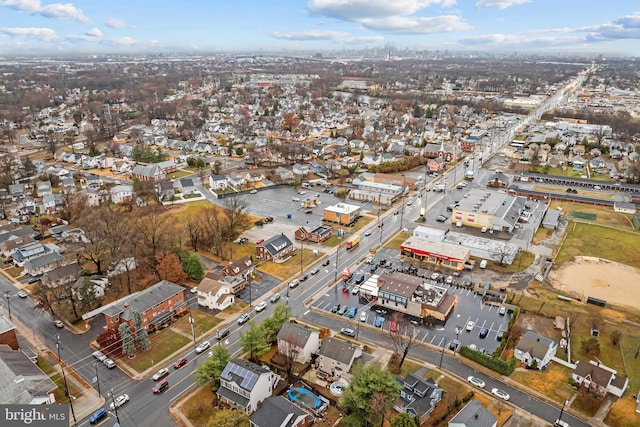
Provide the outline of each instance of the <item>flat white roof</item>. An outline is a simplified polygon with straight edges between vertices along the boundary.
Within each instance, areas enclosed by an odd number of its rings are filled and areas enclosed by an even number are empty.
[[[339,213],[344,214],[350,214],[360,209],[361,207],[357,205],[348,204],[344,203],[338,203],[338,204],[326,207],[325,210],[327,211]]]

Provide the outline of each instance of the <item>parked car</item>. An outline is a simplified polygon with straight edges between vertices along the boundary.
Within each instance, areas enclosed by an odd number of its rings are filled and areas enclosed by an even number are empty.
[[[453,284],[454,278],[453,276],[448,276],[445,281],[446,284]]]
[[[238,318],[237,322],[241,325],[245,323],[250,320],[250,318],[249,314],[246,313],[244,314]]]
[[[256,245],[258,245],[264,242],[266,240],[263,238],[261,239],[260,239],[256,241]]]
[[[276,293],[271,296],[270,301],[272,303],[276,303],[281,297],[280,293]]]
[[[491,391],[491,393],[498,397],[507,401],[511,398],[510,397],[509,394],[502,390],[497,388],[493,388]]]
[[[169,370],[166,368],[162,368],[153,375],[152,378],[153,381],[157,381],[163,378],[169,374]]]
[[[265,301],[261,301],[255,308],[256,313],[257,312],[261,312],[262,311],[267,307],[267,303]]]
[[[350,318],[355,318],[357,311],[357,307],[353,306],[351,308],[350,306],[347,316]]]
[[[449,345],[449,349],[455,352],[459,348],[460,344],[461,344],[459,340],[455,339],[451,341]]]
[[[62,328],[64,327],[64,323],[60,320],[59,319],[55,319],[54,321],[54,325],[58,328]],[[103,355],[105,358],[107,357]]]
[[[90,424],[96,424],[107,416],[107,411],[103,408],[101,408],[97,410],[90,416],[89,420]]]
[[[482,380],[478,378],[473,376],[469,376],[467,379],[467,381],[475,386],[480,388],[484,388],[485,386],[485,382]]]
[[[258,192],[256,191],[258,190],[254,189],[250,191],[250,194],[255,194]]]
[[[365,311],[363,311],[362,313],[361,311],[360,320],[362,322],[366,322],[367,318],[367,315]]]
[[[436,281],[440,278],[440,274],[435,272],[431,274],[430,278],[432,281]]]
[[[344,315],[347,311],[349,309],[348,306],[344,305],[340,307],[339,308],[337,312],[338,315]]]
[[[211,345],[209,341],[203,341],[197,347],[195,351],[198,355],[199,354],[210,348]]]
[[[505,333],[505,331],[499,331],[496,336],[496,340],[500,342],[501,340],[502,342],[502,339]]]
[[[113,410],[120,407],[129,401],[129,397],[126,393],[115,398],[111,404],[110,405],[110,409]]]
[[[94,351],[92,354],[94,358],[98,359],[100,362],[104,362],[107,358],[106,354],[105,356],[101,351]]]
[[[340,304],[336,304],[338,305],[333,305],[331,309],[330,310],[331,313],[337,313],[340,308]]]
[[[357,285],[352,288],[351,293],[354,295],[358,294],[360,290],[360,286]]]
[[[153,392],[154,394],[158,394],[160,393],[169,387],[169,384],[167,379],[165,379],[157,383],[155,387],[153,387]]]
[[[108,358],[103,361],[103,362],[105,366],[109,369],[112,369],[116,367],[116,365],[114,361],[112,359]]]
[[[475,322],[473,321],[468,321],[466,326],[466,330],[468,331],[472,331],[475,325]]]
[[[483,339],[484,338],[488,335],[489,331],[489,329],[485,327],[482,327],[479,333],[479,337]]]
[[[355,337],[355,332],[353,329],[349,328],[342,328],[340,331],[341,334],[351,337]]]
[[[36,282],[40,281],[40,277],[30,277],[27,281],[28,284],[32,284]]]
[[[398,326],[396,321],[391,321],[390,326],[390,332],[397,332],[398,330]]]
[[[498,311],[499,316],[500,315],[505,315],[507,311],[507,310],[505,306],[501,306]]]
[[[446,222],[448,218],[447,216],[443,215],[439,215],[436,217],[436,221],[441,222]]]
[[[383,316],[379,316],[379,315],[375,317],[374,326],[377,327],[382,327],[384,320],[385,320]]]
[[[16,294],[21,298],[25,298],[29,295],[24,291],[20,291]]]
[[[176,369],[178,369],[185,365],[188,361],[186,357],[182,356],[184,357],[181,357],[173,363],[173,367]]]

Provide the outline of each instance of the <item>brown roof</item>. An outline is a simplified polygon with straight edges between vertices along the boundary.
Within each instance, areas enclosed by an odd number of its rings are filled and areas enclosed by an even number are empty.
[[[210,294],[215,295],[223,284],[217,280],[212,279],[208,277],[204,277],[200,282],[197,287],[199,292],[212,293]]]
[[[32,243],[35,241],[31,236],[27,235],[21,237],[13,239],[8,240],[2,244],[3,250],[8,251],[10,251],[28,243]]]
[[[422,278],[402,273],[397,272],[392,275],[390,273],[384,272],[378,279],[377,283],[380,291],[385,291],[395,295],[403,296],[409,299],[423,282]]]
[[[303,325],[296,324],[288,322],[289,323],[284,323],[278,334],[277,339],[280,341],[284,341],[296,347],[302,348],[305,346],[311,335],[312,331],[311,329]]]
[[[576,361],[576,367],[573,372],[576,375],[583,378],[589,378],[593,382],[603,387],[607,387],[611,378],[614,374],[610,371],[603,368],[597,365],[587,362],[583,360]]]

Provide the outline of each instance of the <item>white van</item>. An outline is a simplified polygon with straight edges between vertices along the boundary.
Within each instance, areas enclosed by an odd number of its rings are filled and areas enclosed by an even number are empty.
[[[487,266],[487,260],[484,260],[484,259],[480,262],[479,266],[481,269],[485,269]]]

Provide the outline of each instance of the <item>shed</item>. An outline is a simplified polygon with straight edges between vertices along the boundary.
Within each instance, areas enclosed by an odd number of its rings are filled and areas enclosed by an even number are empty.
[[[542,227],[548,229],[557,229],[558,227],[560,215],[561,212],[558,210],[547,210],[542,221]]]

